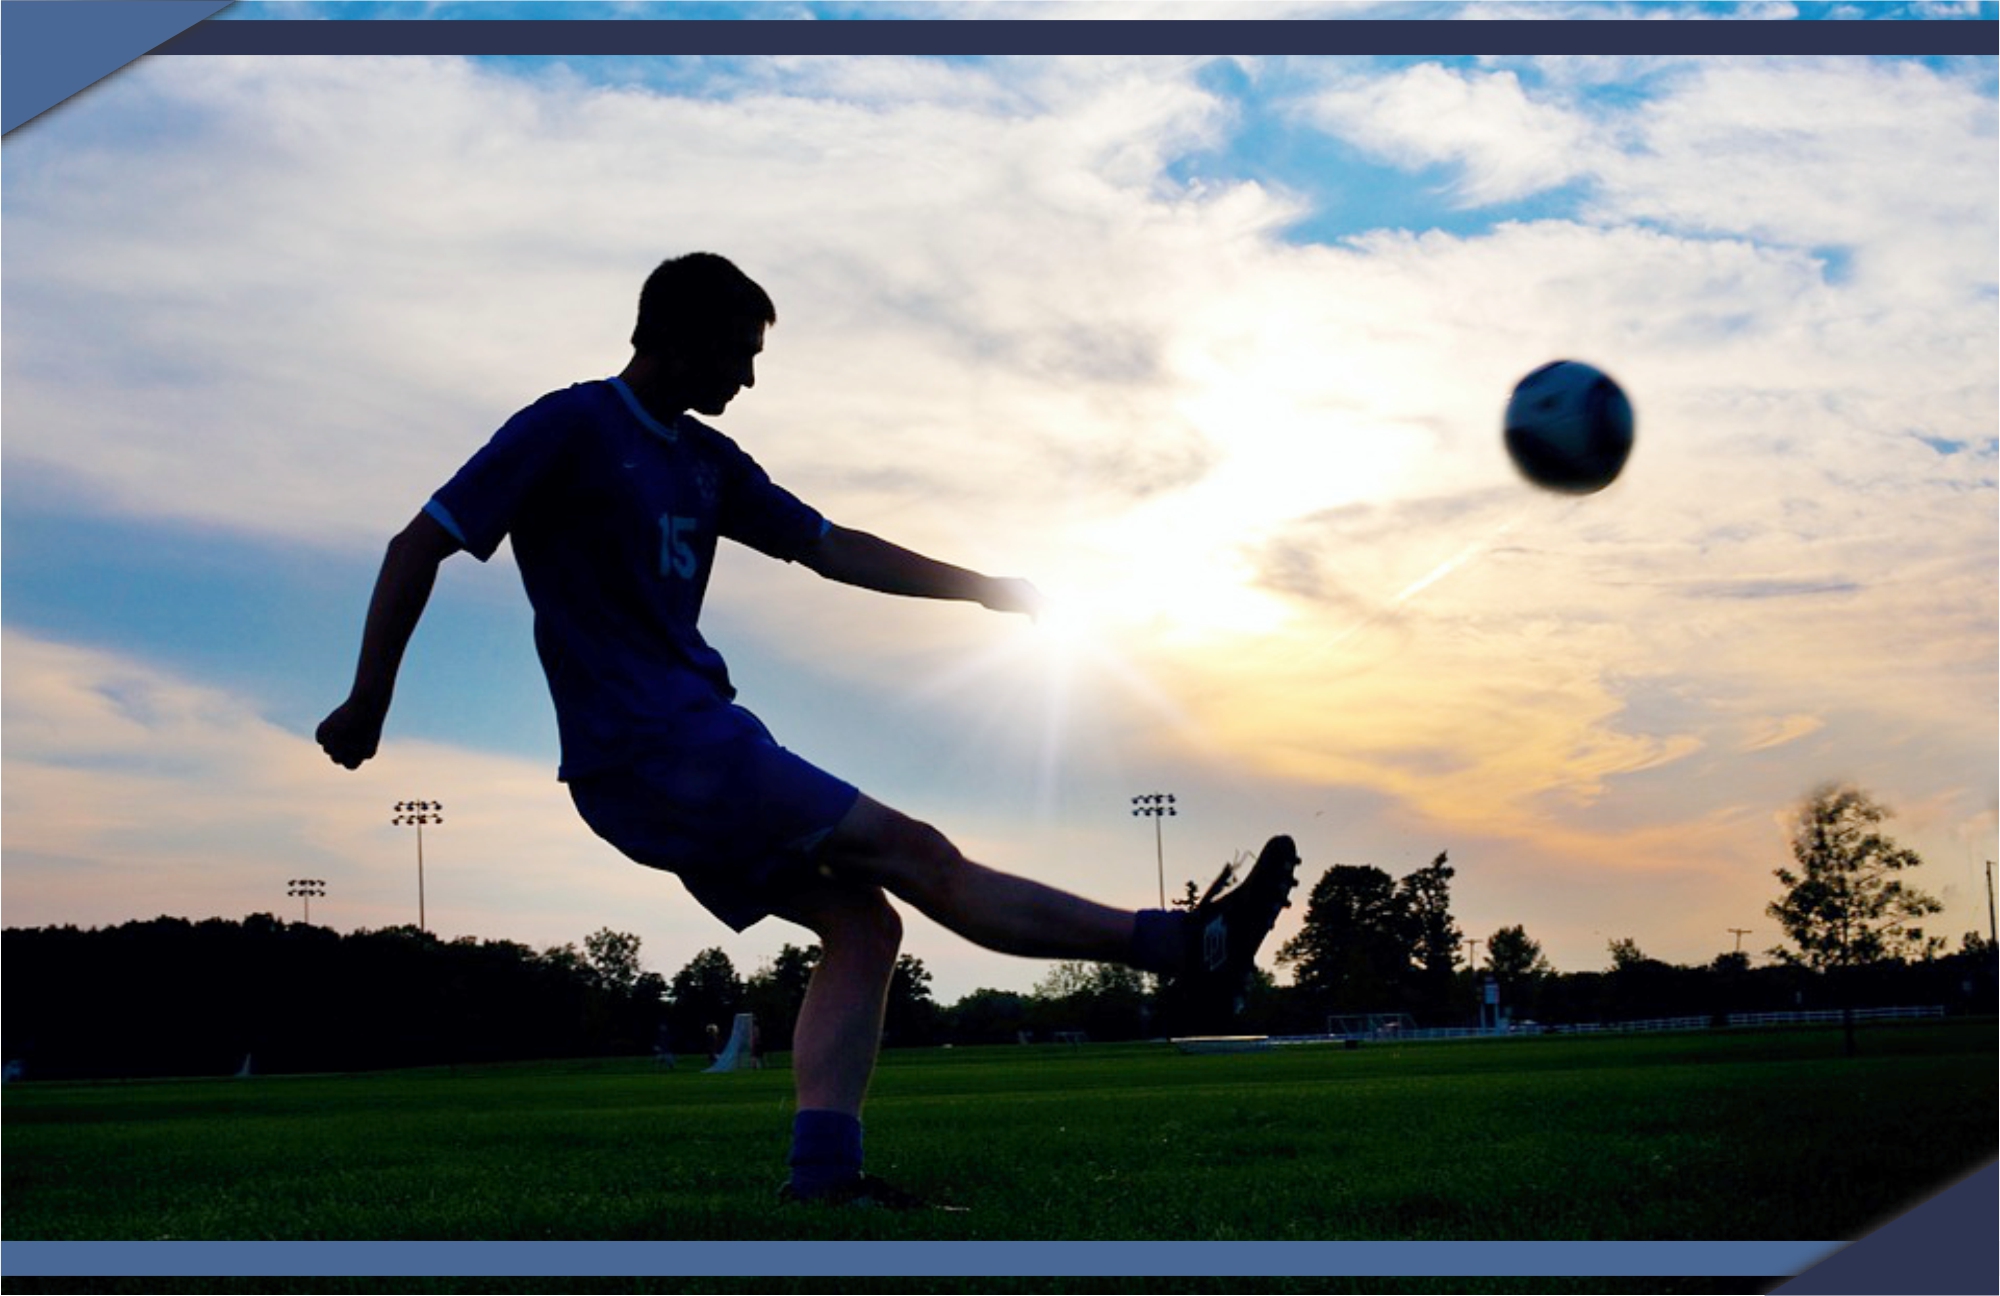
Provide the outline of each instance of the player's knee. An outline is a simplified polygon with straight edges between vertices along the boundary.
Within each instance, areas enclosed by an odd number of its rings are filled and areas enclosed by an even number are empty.
[[[880,892],[875,892],[869,902],[854,906],[846,913],[837,939],[843,940],[851,954],[886,969],[893,966],[900,952],[903,933],[902,919],[896,910]]]
[[[872,894],[870,902],[861,908],[857,925],[861,935],[878,949],[886,949],[893,955],[900,947],[903,934],[902,919],[894,907],[883,894],[878,891]]]
[[[944,834],[929,824],[885,807],[870,807],[875,811],[858,832],[834,844],[831,864],[851,876],[872,882],[931,911],[959,890],[968,871],[968,861]]]
[[[870,964],[892,965],[900,951],[903,929],[901,917],[882,892],[873,888],[856,888],[853,892],[798,917],[819,937],[828,951],[840,951],[842,959],[858,958]]]
[[[948,893],[957,886],[964,872],[965,857],[944,834],[929,824],[906,818],[900,826],[896,848],[918,885],[935,892]]]

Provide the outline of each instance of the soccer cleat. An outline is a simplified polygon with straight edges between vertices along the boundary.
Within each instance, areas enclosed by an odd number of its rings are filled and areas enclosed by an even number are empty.
[[[1174,980],[1173,995],[1185,1025],[1206,1029],[1225,1024],[1240,1012],[1257,950],[1274,926],[1296,884],[1297,851],[1290,836],[1279,835],[1269,840],[1245,880],[1218,898],[1217,894],[1229,875],[1227,870],[1188,915],[1186,964]]]
[[[807,1196],[798,1195],[789,1181],[780,1188],[779,1199],[782,1204],[802,1204],[832,1208],[875,1209],[901,1212],[930,1210],[959,1213],[967,1208],[937,1204],[906,1191],[874,1175],[863,1172],[851,1181],[823,1192]]]

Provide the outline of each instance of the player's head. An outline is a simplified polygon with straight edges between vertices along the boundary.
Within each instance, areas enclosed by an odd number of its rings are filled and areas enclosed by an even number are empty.
[[[632,342],[636,355],[658,366],[667,403],[718,416],[739,391],[755,384],[754,362],[762,349],[764,329],[775,322],[775,308],[766,292],[732,263],[716,254],[696,252],[665,261],[649,276],[643,288]]]
[[[638,315],[631,341],[636,353],[659,358],[707,344],[718,334],[740,334],[746,328],[758,328],[776,323],[775,307],[766,291],[727,259],[713,253],[697,252],[663,261],[647,278],[640,295]]]

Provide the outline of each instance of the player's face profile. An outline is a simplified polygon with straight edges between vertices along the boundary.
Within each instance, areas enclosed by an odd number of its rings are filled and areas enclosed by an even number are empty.
[[[755,359],[763,351],[765,327],[762,321],[733,321],[719,328],[690,360],[695,389],[694,408],[707,415],[719,415],[737,392],[755,386]]]

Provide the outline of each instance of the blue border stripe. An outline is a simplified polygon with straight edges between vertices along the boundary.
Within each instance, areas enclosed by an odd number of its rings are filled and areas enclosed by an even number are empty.
[[[1091,54],[1386,54],[1440,56],[1463,54],[1809,54],[1939,55],[2000,53],[2000,24],[1993,21],[1581,21],[1502,20],[1465,22],[1357,20],[918,20],[793,22],[766,20],[421,20],[378,22],[307,22],[248,19],[203,23],[157,48],[163,54],[751,55],[838,54],[966,55]]]
[[[487,1242],[14,1242],[4,1244],[4,1271],[10,1276],[745,1276],[1295,1276],[1582,1276],[1775,1277],[1799,1273],[1846,1244],[1802,1241],[1636,1242],[899,1242]]]
[[[435,497],[425,503],[423,511],[445,529],[450,536],[462,546],[469,545],[460,525],[447,507]]]

